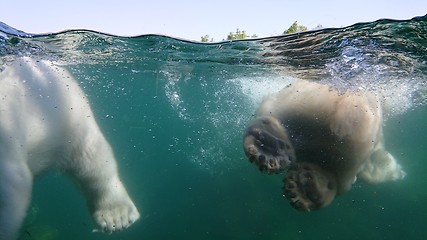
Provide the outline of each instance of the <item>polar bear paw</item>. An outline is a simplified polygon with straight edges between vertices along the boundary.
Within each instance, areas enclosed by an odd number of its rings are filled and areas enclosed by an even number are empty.
[[[250,161],[256,164],[261,171],[269,173],[279,173],[288,167],[291,163],[295,161],[295,153],[284,128],[278,121],[278,120],[272,117],[263,117],[255,120],[246,130],[244,138],[244,149],[247,156]]]
[[[139,219],[140,215],[137,209],[133,203],[130,199],[126,199],[113,203],[106,204],[102,204],[98,208],[93,214],[94,221],[98,225],[98,229],[94,229],[94,232],[105,232],[110,233],[123,230],[130,226]]]
[[[300,163],[294,165],[289,168],[287,175],[284,179],[285,184],[283,188],[284,196],[289,200],[291,205],[296,209],[302,211],[309,212],[312,210],[316,210],[326,206],[331,203],[335,196],[337,191],[337,184],[334,176],[325,171],[317,165],[309,163]]]

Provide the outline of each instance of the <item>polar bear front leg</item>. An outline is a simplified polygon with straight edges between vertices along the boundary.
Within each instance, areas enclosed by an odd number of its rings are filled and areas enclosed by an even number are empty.
[[[32,175],[26,164],[18,159],[10,159],[6,149],[0,146],[0,240],[6,240],[15,239],[22,223],[25,217],[26,211],[31,198],[32,182]]]
[[[99,186],[97,196],[90,196],[95,198],[88,200],[90,201],[89,205],[92,213],[92,217],[98,226],[98,230],[109,233],[127,228],[135,222],[140,216],[138,211],[128,194],[124,186],[118,177],[119,176],[114,176],[109,181],[105,186]]]
[[[120,231],[127,228],[139,219],[140,215],[119,177],[115,159],[111,148],[108,143],[100,133],[96,134],[91,135],[80,146],[84,149],[77,149],[78,155],[74,156],[68,172],[71,177],[75,179],[85,195],[87,203],[97,228],[95,231],[111,232]]]

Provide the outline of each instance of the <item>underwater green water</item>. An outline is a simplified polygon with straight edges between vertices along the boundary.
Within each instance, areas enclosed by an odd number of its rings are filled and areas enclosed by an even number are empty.
[[[427,94],[427,16],[406,21],[387,20],[361,24],[339,29],[329,29],[292,35],[244,41],[202,44],[153,35],[128,38],[87,31],[70,31],[46,35],[25,36],[21,34],[0,33],[0,66],[18,56],[29,56],[53,60],[69,69],[87,94],[98,122],[113,148],[118,161],[121,176],[141,214],[141,219],[125,231],[112,234],[92,233],[93,225],[83,198],[71,181],[56,171],[39,178],[34,187],[32,203],[20,239],[52,240],[57,239],[246,239],[425,239],[427,235]],[[282,195],[282,175],[266,175],[261,173],[246,159],[242,147],[242,132],[263,96],[279,90],[298,78],[321,81],[343,90],[365,88],[382,95],[386,119],[384,129],[386,147],[399,161],[407,173],[405,180],[375,185],[356,182],[350,191],[336,198],[330,206],[315,212],[304,213],[294,210]]]

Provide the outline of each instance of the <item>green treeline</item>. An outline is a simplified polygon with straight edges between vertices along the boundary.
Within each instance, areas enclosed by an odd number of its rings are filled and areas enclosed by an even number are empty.
[[[231,32],[227,35],[226,40],[236,40],[250,38],[255,38],[259,37],[255,34],[249,35],[243,30],[238,29],[237,28],[235,32]],[[290,34],[299,32],[303,32],[308,30],[306,26],[300,25],[299,26],[298,21],[295,21],[288,29],[283,32],[283,34]],[[209,35],[205,35],[201,37],[201,42],[213,42],[214,40]],[[315,29],[320,29],[324,27],[322,25],[318,25]]]
[[[300,25],[299,26],[297,21],[295,21],[288,29],[283,32],[283,34],[290,34],[300,32],[306,31],[308,30],[306,26]]]

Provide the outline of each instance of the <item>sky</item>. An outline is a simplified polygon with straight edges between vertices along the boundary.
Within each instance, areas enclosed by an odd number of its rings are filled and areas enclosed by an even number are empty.
[[[230,32],[234,32],[238,28],[245,31],[249,35],[255,34],[259,37],[267,37],[281,34],[295,21],[311,30],[320,24],[324,27],[344,27],[360,22],[368,22],[384,18],[399,19],[409,19],[416,16],[422,16],[427,14],[427,0],[359,0],[355,1],[337,0],[220,0],[182,0],[178,1],[156,0],[149,1],[143,0],[39,0],[35,1],[19,0],[6,0],[0,3],[1,8],[0,21],[10,26],[28,33],[49,33],[72,29],[86,29],[124,36],[133,36],[145,34],[161,34],[191,40],[199,41],[201,36],[208,35],[216,41],[224,40]]]

